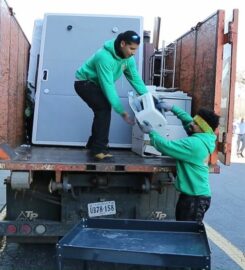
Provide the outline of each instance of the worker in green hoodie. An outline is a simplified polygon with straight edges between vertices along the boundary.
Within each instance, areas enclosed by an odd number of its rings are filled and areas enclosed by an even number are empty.
[[[147,89],[137,70],[134,56],[140,44],[140,37],[135,31],[126,31],[126,32],[119,34],[116,39],[105,42],[104,46],[100,49],[80,67],[77,70],[75,74],[77,80],[75,82],[74,87],[77,93],[87,104],[93,111],[94,115],[91,134],[86,146],[90,151],[94,158],[98,160],[110,159],[113,156],[108,152],[109,134],[111,115],[111,107],[129,124],[134,124],[133,120],[130,118],[128,113],[124,108],[117,93],[115,86],[115,82],[124,74],[131,85],[133,86],[137,93],[141,95],[147,92]]]
[[[198,111],[196,116],[193,118],[187,113],[178,107],[162,101],[157,106],[167,111],[171,111],[175,115],[181,120],[184,128],[189,136],[181,139],[171,141],[161,136],[155,131],[153,129],[150,123],[146,121],[140,125],[143,132],[149,134],[151,146],[153,146],[164,155],[170,156],[176,159],[176,169],[177,173],[176,177],[175,186],[180,193],[176,208],[175,216],[177,221],[202,221],[205,213],[209,208],[211,200],[211,194],[209,182],[209,166],[208,168],[209,155],[214,152],[216,144],[216,136],[214,132],[219,124],[219,116],[212,111],[203,108]]]

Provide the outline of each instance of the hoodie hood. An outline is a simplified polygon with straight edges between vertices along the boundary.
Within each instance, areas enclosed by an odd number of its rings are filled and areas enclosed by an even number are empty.
[[[107,41],[104,43],[104,46],[105,50],[109,51],[113,56],[114,58],[119,59],[121,60],[122,58],[117,55],[115,49],[114,45],[115,41],[115,39]]]
[[[207,149],[209,153],[209,154],[213,153],[214,150],[216,146],[216,145],[215,141],[216,143],[217,136],[213,133],[214,134],[206,133],[196,133],[191,136],[196,137],[197,137],[203,142]]]

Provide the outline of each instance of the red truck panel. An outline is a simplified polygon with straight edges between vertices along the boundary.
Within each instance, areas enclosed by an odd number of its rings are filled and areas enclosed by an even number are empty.
[[[233,10],[233,18],[229,25],[227,34],[225,31],[226,26],[225,17],[225,12],[219,9],[217,12],[205,20],[199,23],[188,32],[176,40],[176,49],[177,47],[176,57],[175,86],[192,96],[192,113],[195,114],[200,107],[205,107],[213,110],[221,116],[220,123],[218,148],[220,152],[219,159],[227,165],[230,164],[232,125],[234,101],[234,94],[236,67],[237,33],[238,23],[238,10]],[[173,53],[168,56],[166,62],[169,69],[174,69],[171,65],[173,62]],[[172,86],[172,74],[168,74],[165,80],[167,88]],[[211,156],[211,164],[217,164],[218,155],[217,151]],[[223,74],[227,64],[229,64],[229,74]],[[225,59],[225,52],[229,55]],[[225,47],[230,46],[230,48]]]
[[[4,0],[0,0],[0,70],[1,74],[0,87],[0,143],[5,142],[14,147],[23,142],[24,128],[24,112],[25,92],[27,75],[29,51],[30,45],[26,37],[12,13],[12,11]]]

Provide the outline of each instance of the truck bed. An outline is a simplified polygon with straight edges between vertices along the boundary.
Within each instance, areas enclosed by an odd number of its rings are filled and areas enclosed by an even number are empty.
[[[16,156],[10,160],[0,160],[0,169],[10,170],[27,171],[43,170],[46,171],[90,171],[113,172],[143,172],[147,173],[162,172],[171,172],[175,170],[175,160],[169,157],[142,157],[134,153],[129,149],[112,149],[110,152],[114,155],[111,161],[97,161],[89,155],[89,151],[81,147],[61,147],[39,146],[28,146],[24,145],[15,149]]]

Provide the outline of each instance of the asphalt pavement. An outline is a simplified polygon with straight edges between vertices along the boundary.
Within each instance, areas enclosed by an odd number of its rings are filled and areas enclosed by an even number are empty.
[[[212,192],[212,201],[211,206],[206,215],[204,221],[209,226],[222,236],[226,240],[221,243],[221,248],[219,247],[220,243],[219,239],[214,242],[209,239],[212,252],[212,270],[238,270],[245,269],[245,228],[244,230],[245,218],[245,157],[241,162],[233,163],[229,166],[221,165],[221,173],[217,175],[211,175],[210,180]],[[233,252],[232,246],[236,248],[238,252]],[[234,259],[241,261],[240,265],[235,262]]]

